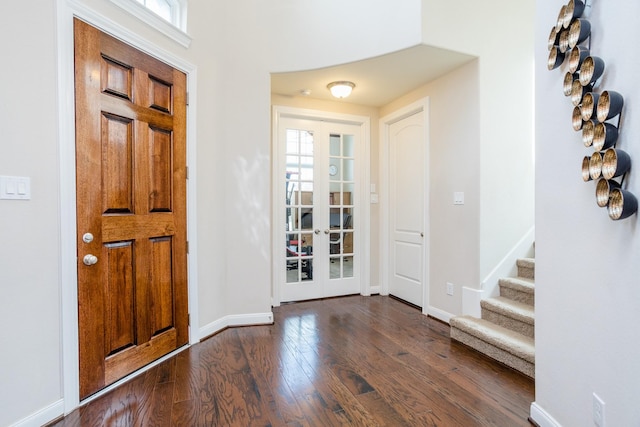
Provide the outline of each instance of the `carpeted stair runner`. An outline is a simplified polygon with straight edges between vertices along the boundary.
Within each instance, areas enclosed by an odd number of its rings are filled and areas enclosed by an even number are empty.
[[[535,371],[534,331],[534,294],[535,260],[531,258],[525,258],[517,261],[518,277],[499,279],[500,296],[481,301],[481,320],[470,316],[458,316],[451,318],[450,322],[452,338],[477,350],[533,378]]]

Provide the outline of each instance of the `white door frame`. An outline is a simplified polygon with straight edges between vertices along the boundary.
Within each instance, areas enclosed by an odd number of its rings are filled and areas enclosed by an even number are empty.
[[[197,285],[196,180],[195,110],[196,100],[196,67],[151,43],[131,31],[74,0],[57,0],[58,101],[58,125],[60,199],[60,252],[59,256],[61,296],[62,358],[62,388],[65,415],[79,406],[78,316],[76,246],[75,124],[74,81],[74,47],[73,18],[76,17],[187,74],[187,90],[191,93],[187,110],[187,161],[190,178],[187,183],[187,236],[190,248],[188,258],[188,301],[190,317],[189,343],[193,344],[199,341]],[[120,384],[123,379],[104,389],[92,398],[103,394]]]
[[[284,198],[279,198],[278,184],[282,178],[279,174],[278,163],[279,156],[284,155],[280,151],[280,145],[278,139],[278,130],[281,117],[351,124],[360,127],[361,149],[360,154],[362,166],[358,178],[360,183],[359,190],[360,222],[361,226],[358,246],[353,251],[360,254],[361,260],[359,273],[361,280],[361,294],[367,296],[371,294],[370,273],[370,136],[370,117],[360,116],[282,106],[273,106],[272,141],[272,223],[276,225],[276,220],[281,214],[281,203]],[[272,227],[272,306],[279,306],[281,302],[280,291],[280,284],[284,279],[282,275],[282,259],[278,254],[282,253],[282,241],[280,233],[280,229],[277,225]]]
[[[380,170],[380,252],[379,276],[381,281],[380,294],[389,295],[390,266],[388,262],[390,255],[391,236],[390,227],[390,172],[391,168],[390,161],[390,142],[389,131],[391,125],[405,118],[422,111],[424,119],[424,179],[424,222],[423,229],[426,237],[423,243],[423,273],[422,281],[423,285],[422,308],[422,314],[428,314],[429,302],[429,295],[430,223],[430,197],[429,160],[430,156],[429,125],[429,98],[426,97],[380,118],[380,144],[379,148]]]

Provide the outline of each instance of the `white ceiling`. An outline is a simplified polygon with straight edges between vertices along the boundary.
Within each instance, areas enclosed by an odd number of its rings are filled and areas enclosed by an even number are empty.
[[[271,74],[271,93],[287,96],[305,96],[300,93],[307,89],[311,92],[308,98],[334,100],[326,86],[330,82],[344,80],[354,82],[356,86],[350,97],[340,101],[361,105],[380,107],[472,60],[472,56],[424,45],[414,47],[378,57],[346,64],[315,70]]]

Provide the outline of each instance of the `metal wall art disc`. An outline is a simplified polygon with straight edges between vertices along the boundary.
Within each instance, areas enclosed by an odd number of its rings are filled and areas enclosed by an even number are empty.
[[[595,124],[593,120],[588,120],[583,122],[582,135],[582,140],[585,147],[589,147],[592,146],[595,134]]]
[[[597,182],[596,189],[596,202],[599,207],[606,207],[609,203],[611,192],[614,188],[619,188],[620,184],[616,181],[612,180],[607,180],[602,178]]]
[[[580,69],[580,83],[584,86],[592,85],[601,77],[604,71],[605,66],[604,62],[601,58],[593,56],[587,56],[584,60]]]
[[[601,176],[602,170],[602,155],[598,152],[592,153],[589,163],[589,175],[592,180],[596,180]]]
[[[604,91],[602,95],[598,101],[597,112],[597,117],[600,122],[603,122],[607,120],[616,116],[621,113],[624,102],[622,95],[620,93],[613,91]]]
[[[617,127],[610,123],[597,123],[594,130],[593,142],[593,146],[594,150],[599,151],[609,148],[614,146],[617,140],[618,136],[618,131]]]
[[[608,212],[611,219],[617,220],[626,218],[637,212],[638,204],[636,197],[631,192],[618,188],[611,190],[611,194],[608,207]]]
[[[572,126],[575,131],[580,131],[583,127],[583,123],[580,106],[575,106],[572,113]]]
[[[586,58],[590,55],[590,51],[586,48],[581,46],[576,46],[571,49],[569,59],[569,73],[576,73],[580,69],[582,64]]]
[[[589,172],[590,157],[585,155],[582,161],[582,175],[583,181],[587,182],[591,180],[590,171]]]
[[[591,119],[594,116],[597,104],[599,98],[599,94],[594,92],[590,92],[585,94],[582,100],[581,109],[581,113],[582,119],[586,121]]]
[[[621,150],[613,148],[608,148],[602,157],[602,176],[608,180],[622,175],[630,169],[631,163],[630,156],[625,152]]]

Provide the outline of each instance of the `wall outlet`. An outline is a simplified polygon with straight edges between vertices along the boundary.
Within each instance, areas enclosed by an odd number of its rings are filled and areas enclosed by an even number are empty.
[[[448,295],[452,296],[454,293],[454,285],[451,283],[447,282],[446,285],[446,289],[447,295]]]
[[[605,404],[597,394],[593,392],[593,421],[597,427],[605,427]]]

